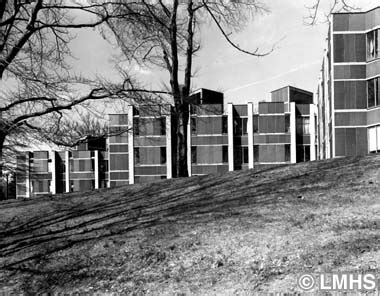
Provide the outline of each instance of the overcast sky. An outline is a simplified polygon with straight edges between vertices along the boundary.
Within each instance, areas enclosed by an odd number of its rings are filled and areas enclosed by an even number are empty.
[[[327,34],[328,23],[320,23],[314,26],[308,26],[304,24],[304,18],[308,13],[306,6],[314,0],[263,0],[271,11],[267,14],[259,15],[241,33],[232,35],[232,39],[245,49],[253,50],[258,47],[263,51],[268,50],[275,44],[275,50],[268,56],[261,58],[249,56],[239,52],[227,44],[216,28],[212,27],[204,28],[202,38],[203,48],[195,59],[195,68],[197,73],[193,81],[193,88],[197,89],[202,87],[225,92],[226,102],[241,103],[252,101],[268,100],[270,96],[270,91],[287,85],[291,85],[315,92]],[[73,53],[77,58],[76,67],[84,72],[108,77],[112,77],[114,69],[110,60],[114,50],[96,31],[86,30],[78,33],[78,37],[72,44]],[[168,75],[159,75],[152,69],[136,69],[144,80],[156,85],[168,81]],[[378,0],[356,0],[352,1],[364,11],[380,5]],[[326,9],[329,4],[330,0],[323,0]]]

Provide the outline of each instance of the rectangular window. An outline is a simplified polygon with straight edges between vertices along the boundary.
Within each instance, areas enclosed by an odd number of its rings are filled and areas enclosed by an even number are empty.
[[[134,157],[135,165],[138,164],[140,164],[140,149],[138,148],[134,148]]]
[[[197,163],[197,147],[193,146],[191,148],[191,162],[195,164]]]
[[[235,119],[234,120],[234,135],[239,136],[248,134],[247,133],[247,125],[248,119],[246,118],[237,118]]]
[[[238,119],[234,119],[233,121],[234,135],[241,135],[241,125],[239,123],[240,120]]]
[[[241,148],[243,147],[236,147],[235,145],[234,150],[234,165],[241,165],[242,163],[242,150]]]
[[[254,145],[254,162],[259,162],[259,147],[258,145]]]
[[[308,145],[298,145],[296,148],[296,162],[303,162],[310,161],[310,146]]]
[[[253,115],[253,133],[258,133],[258,124],[259,120],[258,119],[258,115]]]
[[[150,125],[152,126],[150,129],[148,128],[146,135],[157,135],[155,136],[161,135],[165,135],[166,133],[166,121],[164,117],[160,118],[157,118],[149,120],[145,120],[145,125]]]
[[[380,51],[380,46],[379,41],[380,30],[378,29],[367,33],[367,60],[370,60],[379,57]]]
[[[134,118],[133,121],[133,131],[135,136],[138,136],[140,134],[139,131],[139,118]]]
[[[65,163],[63,161],[59,163],[59,165],[58,172],[61,173],[65,173],[66,169]]]
[[[242,133],[243,135],[247,134],[248,120],[248,118],[242,118]]]
[[[222,153],[223,163],[228,163],[228,146],[222,146]]]
[[[368,144],[369,152],[376,152],[380,149],[379,142],[378,136],[380,135],[380,126],[376,127],[374,127],[368,128]]]
[[[191,133],[193,134],[197,134],[197,130],[196,119],[197,118],[191,117]]]
[[[370,108],[376,106],[376,102],[375,87],[375,79],[370,79],[372,80],[367,81],[367,96],[368,108]]]
[[[70,192],[74,192],[75,191],[74,180],[70,180]]]
[[[309,133],[310,135],[310,118],[303,118],[303,133],[308,135]]]
[[[228,118],[227,116],[223,116],[222,119],[222,132],[223,134],[227,134],[228,132]]]
[[[286,144],[285,147],[285,161],[290,161],[291,156],[290,145],[291,144]]]
[[[160,147],[160,160],[161,164],[166,164],[166,147]]]
[[[33,162],[33,171],[37,173],[44,173],[49,171],[49,165],[48,160],[44,159],[34,159],[31,163]]]
[[[297,164],[299,162],[304,162],[304,147],[302,145],[298,145],[296,148],[296,160]]]
[[[376,106],[380,106],[380,78],[373,78],[375,79],[368,80],[367,83],[367,104],[368,108],[374,107]]]
[[[164,117],[163,116],[160,120],[160,125],[161,129],[160,134],[162,135],[166,135],[166,118]]]
[[[239,147],[235,146],[234,149],[234,163],[235,165],[248,164],[249,160],[248,153],[248,147]]]
[[[310,123],[310,119],[307,117],[298,117],[296,120],[296,133],[299,135],[305,135],[310,134],[310,129],[309,131]]]
[[[290,131],[290,116],[291,115],[287,114],[285,116],[285,133],[289,133]]]
[[[100,170],[98,171],[103,172],[105,173],[108,172],[108,160],[101,160],[100,163]]]
[[[247,164],[249,163],[248,148],[249,147],[242,147],[242,157],[243,155],[242,163]]]
[[[305,157],[304,158],[305,163],[306,161],[310,161],[310,146],[304,146],[305,151],[304,154]]]

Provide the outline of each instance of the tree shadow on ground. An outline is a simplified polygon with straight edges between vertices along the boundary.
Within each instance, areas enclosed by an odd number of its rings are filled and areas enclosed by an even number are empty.
[[[336,181],[344,175],[356,177],[358,173],[358,163],[360,163],[360,171],[365,171],[370,164],[372,169],[379,169],[380,165],[374,166],[372,159],[354,158],[345,158],[340,160],[280,167],[257,171],[253,170],[229,173],[221,176],[206,176],[164,181],[145,185],[130,186],[88,193],[85,197],[80,193],[64,196],[64,202],[57,197],[50,201],[52,207],[48,213],[32,215],[26,219],[11,221],[0,229],[0,266],[4,269],[11,269],[31,260],[41,260],[48,255],[80,244],[123,234],[132,235],[134,231],[153,227],[167,223],[204,223],[217,219],[222,219],[232,213],[236,215],[244,211],[255,211],[262,206],[279,203],[278,196],[289,196],[293,198],[306,190],[311,191],[314,185],[319,190],[327,190],[337,185]]]

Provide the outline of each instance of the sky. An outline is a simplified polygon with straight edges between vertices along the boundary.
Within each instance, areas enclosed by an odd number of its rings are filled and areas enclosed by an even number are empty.
[[[322,0],[321,18],[319,23],[313,26],[305,25],[305,18],[308,14],[307,6],[314,0],[264,0],[265,5],[270,9],[269,13],[257,15],[241,32],[231,35],[231,39],[241,47],[248,50],[254,50],[258,47],[263,52],[268,51],[274,46],[274,51],[264,57],[253,57],[237,51],[226,42],[216,27],[208,26],[202,28],[202,48],[193,61],[196,72],[192,85],[193,89],[206,88],[225,92],[225,103],[244,104],[248,102],[256,102],[270,99],[270,91],[289,85],[304,89],[312,92],[316,91],[328,27],[322,14],[328,11],[331,0]],[[116,51],[108,42],[104,40],[96,30],[83,30],[77,34],[78,38],[74,40],[71,46],[73,53],[76,57],[75,65],[76,69],[84,74],[97,75],[105,77],[113,77],[115,71],[111,61]],[[159,85],[168,81],[167,74],[158,73],[153,69],[136,67],[135,70],[142,79],[152,85]],[[365,11],[380,5],[378,0],[352,0],[351,3]]]

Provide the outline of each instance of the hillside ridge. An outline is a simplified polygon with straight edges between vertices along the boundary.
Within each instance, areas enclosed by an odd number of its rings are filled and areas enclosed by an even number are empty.
[[[288,251],[284,265],[292,261],[293,272],[303,269],[290,259],[291,253],[287,246],[297,244],[299,240],[289,241],[279,249],[284,237],[299,232],[303,238],[319,244],[318,236],[326,232],[329,238],[333,231],[342,235],[342,241],[338,241],[349,254],[338,256],[342,262],[331,266],[338,267],[350,263],[348,259],[357,254],[356,247],[349,247],[351,237],[353,246],[367,242],[367,252],[377,252],[380,240],[379,225],[380,155],[365,156],[297,164],[258,171],[252,170],[230,172],[221,176],[213,175],[167,180],[145,185],[135,185],[92,191],[43,197],[31,200],[5,202],[0,205],[0,264],[2,271],[0,281],[7,289],[21,291],[24,287],[11,281],[15,278],[20,279],[34,278],[41,290],[41,279],[54,278],[45,289],[68,291],[87,288],[91,282],[92,291],[118,291],[148,294],[155,290],[164,293],[168,290],[200,293],[228,289],[242,291],[251,287],[255,290],[281,286],[284,279],[279,280],[284,273],[261,277],[253,276],[247,283],[243,283],[244,273],[229,280],[227,270],[216,276],[216,282],[205,283],[195,275],[199,274],[206,278],[215,272],[214,268],[200,268],[205,262],[184,265],[180,271],[171,271],[163,277],[156,275],[148,280],[150,289],[146,287],[145,278],[140,273],[144,266],[152,270],[170,268],[169,257],[174,256],[186,261],[201,249],[208,247],[213,249],[219,244],[237,243],[228,247],[228,256],[222,247],[222,263],[212,263],[220,266],[221,270],[234,268],[242,263],[238,260],[231,266],[223,256],[236,257],[245,247],[244,234],[260,246],[262,241],[268,240],[269,247],[257,251],[256,256],[276,251]],[[113,258],[108,264],[114,264],[115,257],[126,246],[141,256],[135,267],[127,265],[130,273],[126,287],[114,272],[107,284],[93,284],[98,281],[96,275],[77,282],[72,277],[79,272],[75,268],[60,279],[63,267],[73,263],[74,258],[84,256],[88,273],[104,267],[95,262],[87,262],[92,256],[93,248],[100,244],[112,245],[111,251],[103,247],[101,256],[95,255],[96,260],[103,256]],[[335,238],[331,237],[322,247],[329,252]],[[147,252],[153,252],[154,262],[147,262]],[[291,285],[284,285],[287,290],[295,290],[296,281]],[[219,241],[215,245],[207,239],[217,236]],[[189,289],[194,281],[201,282],[198,288]],[[319,233],[307,233],[304,229],[319,229]],[[193,242],[186,248],[181,245],[184,240]],[[187,280],[178,274],[189,272]],[[268,232],[276,236],[272,240],[267,236]],[[297,246],[302,254],[308,251]],[[221,234],[228,235],[220,242]],[[128,264],[125,258],[119,264]],[[250,283],[255,277],[257,282]],[[252,238],[254,232],[258,237]],[[136,259],[133,254],[131,262]],[[255,272],[255,268],[248,273]]]

